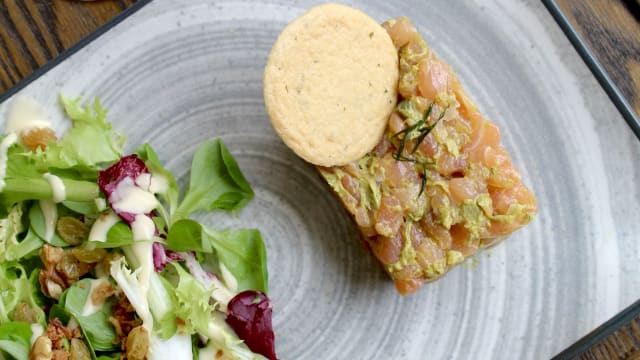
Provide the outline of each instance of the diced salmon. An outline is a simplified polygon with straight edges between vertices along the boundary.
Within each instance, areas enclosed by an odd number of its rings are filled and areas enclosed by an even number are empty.
[[[420,94],[425,98],[431,101],[435,101],[437,94],[445,92],[449,89],[449,74],[448,67],[442,63],[434,59],[428,59],[422,61],[419,65],[417,77]]]
[[[419,36],[415,28],[405,17],[384,24],[398,50],[400,78],[398,85],[399,102],[409,100],[417,112],[424,114],[431,108],[430,116],[416,126],[405,141],[398,133],[417,123],[414,115],[410,120],[396,110],[389,117],[386,132],[379,144],[365,158],[339,168],[346,174],[341,179],[339,195],[358,225],[364,241],[392,278],[398,291],[404,295],[414,292],[425,283],[436,279],[448,270],[449,256],[458,256],[452,250],[467,258],[478,252],[481,248],[495,244],[507,235],[528,223],[538,211],[534,194],[525,186],[508,153],[501,144],[501,135],[497,126],[483,117],[447,64],[438,59]],[[361,192],[363,184],[374,187],[373,191]],[[404,147],[399,159],[394,158],[401,143]]]
[[[393,237],[375,236],[377,237],[370,238],[369,245],[372,251],[378,260],[384,264],[391,264],[396,263],[399,259],[400,254],[402,249],[403,242],[400,233],[396,233]]]
[[[419,36],[419,35],[415,27],[408,18],[404,17],[400,17],[400,18],[385,22],[382,25],[388,32],[394,45],[398,49],[405,45],[411,40]]]
[[[398,292],[402,295],[407,295],[412,293],[418,290],[423,284],[424,280],[416,278],[409,279],[395,280],[395,285]]]
[[[454,202],[458,205],[462,203],[468,199],[473,199],[479,195],[479,191],[477,182],[469,178],[464,177],[460,178],[453,178],[448,181],[449,190],[452,198]]]

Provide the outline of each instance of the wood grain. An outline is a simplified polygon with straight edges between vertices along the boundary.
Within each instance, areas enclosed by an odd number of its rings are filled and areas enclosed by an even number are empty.
[[[84,2],[76,0],[0,0],[0,94],[58,55],[63,51],[91,33],[125,9],[133,4],[136,0],[107,0],[91,2]]]
[[[636,318],[626,325],[622,327],[576,358],[580,360],[618,359],[625,359],[640,360],[640,319]]]
[[[558,5],[594,55],[634,110],[636,114],[640,117],[640,2],[636,0],[557,0]]]

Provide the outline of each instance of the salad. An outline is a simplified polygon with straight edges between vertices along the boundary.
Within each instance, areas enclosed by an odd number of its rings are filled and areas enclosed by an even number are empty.
[[[80,100],[60,95],[60,102],[73,125],[58,139],[41,106],[29,98],[17,98],[8,114],[5,134],[0,139],[0,359],[276,359],[271,321],[272,309],[267,293],[268,282],[265,248],[258,229],[219,230],[190,218],[196,211],[239,211],[255,195],[223,141],[214,139],[202,142],[193,156],[188,187],[182,194],[172,173],[163,167],[151,145],[144,144],[131,154],[123,156],[125,137],[112,128],[98,99],[90,106],[83,105]]]

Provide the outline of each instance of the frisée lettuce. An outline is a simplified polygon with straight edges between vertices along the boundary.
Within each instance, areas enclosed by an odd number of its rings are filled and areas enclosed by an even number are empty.
[[[240,211],[255,194],[224,142],[218,139],[205,140],[194,153],[187,190],[181,193],[174,175],[165,168],[150,144],[144,144],[131,154],[124,154],[125,137],[107,121],[107,112],[96,97],[91,105],[84,105],[81,99],[60,95],[60,103],[71,122],[69,130],[58,139],[41,110],[15,110],[12,114],[39,114],[40,118],[25,120],[22,128],[18,116],[11,119],[10,131],[0,139],[0,358],[26,359],[58,353],[76,359],[197,359],[212,355],[233,359],[276,359],[271,318],[271,303],[267,296],[268,280],[265,248],[259,231],[254,229],[219,230],[190,218],[195,211]],[[21,105],[38,106],[34,101],[21,101]]]

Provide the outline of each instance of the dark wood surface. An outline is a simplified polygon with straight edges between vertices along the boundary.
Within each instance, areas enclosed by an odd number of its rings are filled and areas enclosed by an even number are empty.
[[[96,1],[60,0],[0,0],[0,93],[6,91],[65,50],[90,34],[131,5],[137,0],[104,0]],[[556,0],[564,14],[603,67],[636,113],[640,116],[640,17],[640,0]],[[581,355],[580,359],[640,359],[640,317],[624,324],[616,331]]]
[[[106,0],[98,1],[58,0],[0,0],[0,93],[5,91],[68,48],[94,31],[135,2],[135,0]]]
[[[618,88],[638,117],[640,117],[640,0],[555,0],[560,8],[580,37]]]

